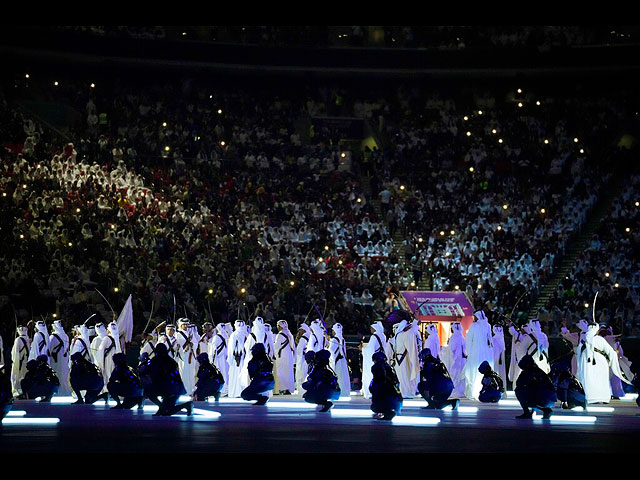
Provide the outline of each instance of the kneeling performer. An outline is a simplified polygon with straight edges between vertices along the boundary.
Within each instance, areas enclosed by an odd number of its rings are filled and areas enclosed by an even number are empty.
[[[377,419],[386,420],[390,420],[402,411],[403,398],[399,388],[399,380],[391,366],[387,362],[387,356],[382,352],[377,352],[372,355],[373,364],[371,371],[373,377],[369,387],[372,402],[371,409],[374,413],[381,415]]]
[[[307,391],[303,396],[305,402],[322,405],[321,412],[327,412],[333,405],[332,400],[337,400],[340,396],[341,391],[336,373],[329,367],[331,355],[328,350],[320,350],[314,355],[312,364],[309,364],[309,372],[306,380],[301,387]]]
[[[445,365],[442,362],[432,355],[430,349],[426,348],[421,351],[419,357],[421,364],[421,380],[418,384],[418,390],[422,396],[428,403],[427,409],[441,409],[449,405],[455,410],[460,400],[456,399],[448,400],[453,390],[454,386]]]
[[[117,353],[113,355],[114,369],[111,374],[107,387],[108,391],[111,396],[118,404],[111,409],[129,409],[137,404],[139,409],[143,408],[144,398],[142,385],[140,379],[133,369],[127,365],[125,353]],[[119,397],[124,397],[122,402]]]
[[[241,393],[241,397],[247,401],[256,400],[255,405],[264,405],[267,401],[270,393],[275,386],[275,382],[273,374],[273,364],[267,355],[264,344],[260,343],[256,343],[251,348],[252,357],[247,366],[250,383]]]
[[[525,355],[520,361],[518,365],[522,370],[516,382],[515,394],[523,410],[523,414],[517,417],[519,419],[528,419],[532,418],[533,410],[537,409],[542,411],[544,420],[550,418],[552,412],[552,408],[557,399],[556,390],[549,376],[541,369],[536,364],[531,355]]]

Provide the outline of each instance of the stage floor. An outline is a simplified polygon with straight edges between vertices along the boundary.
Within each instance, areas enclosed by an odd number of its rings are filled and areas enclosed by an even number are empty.
[[[360,396],[337,402],[329,413],[319,413],[315,406],[307,404],[297,395],[273,396],[265,406],[256,406],[238,399],[222,398],[219,403],[195,402],[194,416],[153,417],[155,406],[148,401],[144,410],[111,410],[103,401],[92,405],[70,405],[71,399],[54,399],[57,403],[45,404],[30,400],[16,401],[11,413],[0,426],[0,452],[46,452],[132,452],[282,453],[311,452],[350,453],[379,452],[474,452],[619,453],[636,451],[640,431],[640,409],[633,398],[612,401],[606,405],[591,405],[588,412],[555,409],[552,419],[516,420],[521,410],[513,396],[497,406],[462,399],[459,411],[438,411],[422,409],[427,404],[421,399],[406,400],[402,413],[391,422],[373,419],[369,401]],[[26,423],[37,418],[60,420],[53,424]]]

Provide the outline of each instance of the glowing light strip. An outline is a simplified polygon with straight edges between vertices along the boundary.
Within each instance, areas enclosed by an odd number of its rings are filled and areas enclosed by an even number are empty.
[[[458,406],[458,408],[454,411],[452,407],[453,406],[447,406],[440,410],[449,412],[472,413],[477,413],[478,411],[478,407],[472,407]]]
[[[320,406],[318,405],[305,402],[283,402],[273,401],[275,402],[268,401],[266,404],[267,407],[276,408],[300,409],[314,409]]]
[[[616,410],[612,407],[597,407],[587,406],[586,412],[591,412],[598,413],[596,412],[609,413],[613,412]],[[573,411],[581,412],[585,409],[581,406],[577,406],[571,409]]]
[[[192,401],[194,397],[186,395],[183,395],[179,397],[178,402],[185,402]]]
[[[54,396],[51,400],[51,403],[60,404],[71,404],[76,402],[78,399],[70,396],[62,396],[58,397]],[[117,405],[117,402],[110,400],[107,402],[101,399],[90,405],[95,405],[99,406],[104,405],[114,406]],[[87,405],[89,404],[84,403]]]
[[[626,396],[620,398],[620,400],[627,401],[637,400],[638,394],[636,393],[628,393],[624,395]]]
[[[507,391],[506,394],[507,398],[516,398],[516,396],[515,391]]]
[[[56,424],[60,422],[60,418],[41,418],[34,417],[30,418],[5,418],[1,421],[3,425],[28,425],[26,424],[35,425],[47,425]]]
[[[351,401],[351,397],[339,397],[338,402],[349,402]]]
[[[78,399],[71,396],[55,396],[51,398],[51,403],[60,404],[69,404],[74,402]]]
[[[435,417],[398,416],[396,416],[391,420],[391,424],[405,426],[431,426],[439,424],[440,419]],[[371,411],[359,409],[334,409],[330,411],[333,417],[346,417],[367,418],[374,419],[374,415]]]
[[[26,411],[14,410],[7,413],[6,417],[19,417],[24,416],[26,415]]]
[[[428,405],[426,401],[422,400],[403,400],[403,408],[423,408]],[[458,406],[456,411],[462,413],[477,413],[479,407],[474,407]],[[442,409],[435,409],[432,411],[452,411],[452,406],[448,405]]]
[[[217,418],[221,417],[221,413],[216,411],[210,411],[202,409],[194,408],[192,413],[209,418]]]
[[[549,419],[552,423],[595,423],[598,417],[592,416],[570,416],[556,415],[552,415]],[[537,414],[533,414],[533,419],[536,421],[543,421],[542,416]]]
[[[405,416],[395,416],[391,421],[392,425],[413,426],[434,426],[440,424],[440,418],[434,417],[427,417]]]
[[[362,393],[360,392],[356,392],[352,391],[351,393],[350,391],[350,396],[362,396]]]
[[[249,401],[245,401],[244,399],[240,398],[230,397],[232,398],[226,397],[224,398],[220,398],[218,402],[217,403],[239,404],[251,404],[251,402]],[[212,398],[208,398],[207,401],[209,403],[216,403],[214,399]]]
[[[221,412],[212,411],[196,408],[195,407],[192,411],[193,414],[196,414],[196,416],[200,416],[208,418],[218,418],[221,416]],[[143,412],[152,412],[154,413],[158,411],[158,406],[154,405],[143,406]],[[180,412],[171,416],[178,417],[189,417],[185,412]]]
[[[331,409],[330,411],[332,416],[349,417],[362,417],[373,418],[374,413],[370,410],[358,409]]]

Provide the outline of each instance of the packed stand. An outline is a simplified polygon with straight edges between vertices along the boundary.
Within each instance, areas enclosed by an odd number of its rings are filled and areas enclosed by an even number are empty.
[[[409,91],[394,105],[387,105],[385,119],[387,135],[391,139],[389,148],[374,153],[373,162],[382,174],[375,180],[390,232],[400,230],[403,235],[406,260],[412,267],[414,280],[418,281],[424,275],[430,275],[433,290],[464,290],[476,305],[508,315],[520,300],[517,311],[524,315],[536,300],[538,288],[549,279],[568,242],[579,230],[611,175],[611,164],[619,153],[610,145],[624,116],[622,108],[604,100],[578,99],[527,98],[521,89],[509,103],[496,107],[494,98],[484,98],[482,108],[460,108],[451,99],[419,96]],[[579,121],[594,118],[604,119],[601,123]]]
[[[640,221],[640,177],[637,173],[631,176],[621,195],[614,199],[611,210],[603,220],[584,251],[577,260],[570,274],[563,279],[545,307],[546,311],[556,328],[566,327],[570,330],[575,330],[574,326],[582,319],[591,319],[593,315],[593,303],[596,298],[595,320],[600,324],[612,327],[615,333],[634,337],[640,335],[640,296],[638,290],[640,283],[638,246]]]
[[[61,89],[52,93],[42,86],[32,89],[46,99],[65,95],[87,114],[86,126],[77,130],[68,144],[41,152],[36,135],[16,132],[12,148],[6,151],[3,191],[11,201],[4,206],[17,212],[2,218],[17,220],[10,225],[15,248],[5,285],[8,292],[24,291],[32,278],[42,299],[39,309],[75,318],[92,313],[92,306],[101,302],[96,287],[117,305],[133,290],[138,326],[145,324],[144,310],[160,320],[184,313],[199,319],[249,315],[258,310],[271,322],[276,315],[303,320],[310,306],[308,298],[315,297],[329,320],[342,319],[355,327],[358,318],[364,326],[375,304],[381,311],[383,291],[395,278],[387,273],[397,268],[397,255],[384,224],[377,217],[352,171],[351,158],[334,146],[319,144],[302,145],[290,123],[307,105],[295,105],[288,99],[257,98],[230,92],[216,92],[214,100],[200,90],[191,104],[184,95],[172,101],[167,89],[117,92],[114,103],[87,87],[85,96],[79,83],[60,82]],[[106,123],[94,122],[106,109]],[[27,257],[35,254],[37,259],[26,269]],[[34,124],[26,118],[19,123]]]

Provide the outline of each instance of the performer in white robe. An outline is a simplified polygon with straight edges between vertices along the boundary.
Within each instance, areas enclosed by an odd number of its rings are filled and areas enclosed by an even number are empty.
[[[351,382],[348,365],[346,343],[343,336],[343,326],[339,323],[335,323],[332,327],[334,335],[330,340],[329,345],[329,350],[331,354],[330,365],[338,377],[338,382],[341,391],[340,396],[343,397],[350,397],[351,387]]]
[[[225,336],[225,326],[219,323],[216,327],[216,332],[209,343],[208,348],[208,353],[210,361],[219,369],[224,379],[225,383],[221,391],[221,396],[227,396],[228,392],[228,381],[229,369],[228,358],[227,339]]]
[[[12,363],[11,378],[12,389],[14,397],[18,397],[22,394],[21,381],[24,377],[27,371],[26,365],[29,359],[30,349],[30,340],[28,334],[28,328],[24,326],[17,326],[17,336],[12,347],[11,358]]]
[[[426,337],[422,346],[422,348],[427,349],[427,348],[431,351],[431,355],[436,358],[440,359],[441,353],[441,349],[440,340],[438,334],[437,326],[434,324],[429,324],[426,329]]]
[[[493,370],[494,366],[493,338],[490,325],[486,316],[482,310],[474,313],[475,320],[468,329],[466,338],[468,357],[465,365],[464,372],[466,379],[466,389],[465,394],[466,398],[477,400],[482,386],[482,380],[483,376],[478,370],[479,365],[484,361],[487,361]]]
[[[48,363],[50,363],[49,352],[49,336],[46,325],[45,321],[38,321],[36,324],[36,330],[31,344],[29,356],[29,360],[34,360],[41,355],[46,355],[47,357]]]
[[[518,378],[522,370],[519,366],[520,360],[527,355],[534,355],[537,350],[537,341],[531,329],[531,325],[528,323],[517,330],[513,324],[509,326],[509,331],[512,337],[511,357],[509,367],[508,378],[512,383],[514,389]]]
[[[267,341],[265,327],[263,317],[256,317],[253,322],[251,331],[246,338],[244,347],[246,352],[245,355],[240,380],[242,387],[245,388],[250,384],[250,379],[248,371],[248,365],[253,356],[251,352],[251,348],[258,343],[265,345],[265,352]]]
[[[103,323],[97,323],[94,328],[95,334],[96,336],[91,340],[90,349],[92,361],[95,365],[100,366],[101,362],[98,355],[98,351],[102,342],[104,338],[107,334],[107,330]]]
[[[419,324],[418,320],[414,319],[410,322],[410,328],[414,335],[416,340],[416,347],[418,351],[418,354],[423,348],[423,339],[422,334],[420,331]]]
[[[464,374],[464,367],[466,363],[467,354],[466,349],[466,341],[463,332],[462,325],[458,322],[454,322],[451,326],[452,333],[449,339],[447,346],[441,349],[441,355],[450,375],[454,385],[450,398],[465,398],[466,378]]]
[[[293,336],[288,328],[288,324],[284,319],[277,322],[278,333],[276,336],[274,347],[275,352],[274,371],[274,376],[275,384],[274,391],[281,393],[293,393],[295,389],[294,367],[295,353],[295,342]]]
[[[216,334],[216,330],[211,322],[206,322],[202,324],[203,332],[201,336],[196,350],[198,354],[203,353],[208,353],[209,359],[213,364],[213,358],[210,354],[210,345],[213,339]]]
[[[495,325],[492,327],[493,333],[494,363],[494,370],[501,378],[505,387],[507,384],[506,361],[506,348],[503,327],[499,325]]]
[[[109,324],[107,333],[103,338],[97,353],[98,362],[97,365],[100,369],[102,373],[104,381],[104,387],[102,393],[108,392],[107,387],[111,374],[115,368],[115,364],[112,357],[117,353],[121,353],[121,345],[119,339],[119,335],[117,323],[114,321]]]
[[[299,393],[303,391],[301,386],[306,380],[308,369],[308,365],[305,359],[304,354],[305,354],[309,339],[311,336],[311,329],[306,323],[302,323],[298,331],[298,342],[296,345],[296,356],[295,377],[296,391]]]
[[[226,339],[228,340],[233,332],[234,330],[233,325],[230,323],[228,322],[223,324],[224,328],[223,331]]]
[[[574,355],[572,356],[571,367],[573,375],[577,376],[577,348],[583,338],[588,328],[588,323],[586,319],[581,319],[577,324],[579,331],[574,333],[571,332],[564,326],[561,327],[561,336],[572,344],[574,351]]]
[[[245,351],[244,347],[247,335],[245,322],[241,320],[235,320],[235,329],[229,338],[228,344],[228,355],[227,360],[229,365],[228,378],[228,397],[233,398],[241,397],[241,393],[244,388],[241,384],[240,377],[243,365],[244,365]]]
[[[72,391],[69,381],[69,363],[70,359],[69,354],[69,339],[60,321],[56,320],[53,324],[53,330],[49,340],[50,355],[51,361],[51,366],[56,373],[60,382],[60,386],[57,395],[60,396],[67,396],[71,395]]]
[[[396,333],[394,338],[395,362],[396,360],[395,369],[400,385],[400,390],[403,398],[413,398],[417,392],[417,386],[419,379],[420,370],[418,345],[416,340],[416,336],[411,325],[405,320],[401,320],[395,329]]]
[[[631,369],[631,362],[625,355],[621,344],[619,338],[615,338],[618,336],[613,336],[613,340],[610,343],[618,355],[618,360],[620,369],[624,374],[627,379],[633,379],[634,375]],[[626,394],[622,388],[622,384],[619,381],[618,377],[610,370],[610,379],[613,379],[614,382],[619,383],[619,390],[622,389],[622,394],[618,396],[621,398]],[[612,384],[612,390],[613,388],[613,382]],[[607,341],[609,341],[606,336]]]
[[[89,329],[85,324],[74,326],[74,337],[71,343],[69,357],[70,364],[71,363],[70,359],[72,355],[79,352],[89,362],[93,363],[93,358],[91,354],[90,345],[91,343],[89,339]]]
[[[379,321],[371,325],[370,329],[372,334],[368,342],[362,344],[361,348],[362,354],[362,393],[364,398],[371,399],[371,394],[369,388],[372,378],[372,374],[371,369],[373,365],[372,357],[374,353],[381,352],[385,353],[386,357],[392,360],[393,351],[391,346],[387,340],[382,323]]]
[[[325,335],[325,330],[323,325],[320,319],[315,319],[311,324],[311,335],[307,344],[306,351],[312,351],[317,352],[324,349],[327,349],[328,345]]]
[[[549,374],[551,369],[550,368],[548,352],[549,348],[549,343],[547,335],[542,332],[541,324],[538,319],[533,319],[529,321],[531,332],[537,341],[537,350],[532,355],[538,367],[546,373]]]
[[[615,351],[602,336],[597,335],[599,328],[598,324],[591,322],[578,348],[578,380],[582,383],[585,393],[587,403],[609,403],[612,395],[609,373],[609,367],[617,377],[627,383],[631,383],[624,375],[620,368],[617,355]]]
[[[171,324],[166,325],[164,334],[160,335],[158,339],[157,344],[162,343],[166,345],[168,350],[169,356],[176,361],[180,353],[178,349],[177,338],[177,330],[175,325]]]
[[[266,323],[264,324],[265,331],[265,348],[267,356],[271,359],[272,362],[275,361],[276,356],[275,347],[275,339],[276,335],[274,333],[270,324]]]
[[[178,328],[176,334],[176,361],[178,365],[181,378],[186,391],[186,395],[194,395],[198,365],[196,348],[198,343],[194,341],[193,331],[189,326],[189,320],[186,318],[180,318],[178,321]]]
[[[633,378],[633,374],[630,369],[630,361],[624,356],[621,344],[619,340],[621,335],[614,335],[612,328],[602,325],[598,334],[603,337],[616,352],[620,368],[628,380]],[[623,388],[622,381],[610,370],[610,381],[612,392],[612,398],[617,399],[624,397],[625,393]]]
[[[142,356],[145,352],[150,358],[154,356],[155,352],[155,346],[158,341],[158,333],[154,331],[150,333],[144,334],[144,338],[142,346],[138,355]]]

